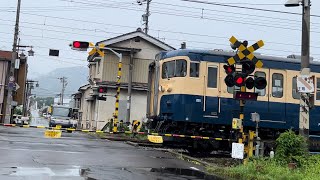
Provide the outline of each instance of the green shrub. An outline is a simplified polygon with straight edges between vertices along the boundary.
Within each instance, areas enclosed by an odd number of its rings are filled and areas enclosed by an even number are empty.
[[[306,162],[306,157],[308,154],[308,148],[307,143],[304,137],[297,135],[291,130],[282,133],[276,141],[277,146],[276,149],[275,158],[279,163],[283,164],[287,164],[291,162],[297,163],[298,166],[302,166],[307,163]]]

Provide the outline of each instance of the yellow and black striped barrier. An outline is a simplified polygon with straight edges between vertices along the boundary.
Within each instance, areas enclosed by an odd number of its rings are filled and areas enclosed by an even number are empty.
[[[42,128],[54,130],[62,130],[74,132],[83,132],[90,133],[88,132],[97,133],[118,134],[132,134],[149,135],[167,137],[182,138],[201,139],[207,140],[226,141],[234,141],[231,139],[219,138],[215,137],[197,136],[188,135],[174,134],[157,133],[139,132],[126,131],[120,132],[109,132],[97,130],[88,130],[69,128],[58,128],[54,127],[36,126],[23,125],[9,124],[0,124],[0,126],[14,127],[31,128]]]

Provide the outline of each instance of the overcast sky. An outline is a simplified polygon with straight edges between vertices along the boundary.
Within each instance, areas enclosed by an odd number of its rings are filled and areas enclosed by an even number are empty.
[[[228,39],[233,35],[241,40],[248,39],[250,45],[261,39],[265,41],[265,46],[257,52],[269,55],[285,57],[290,54],[300,54],[301,34],[301,15],[294,15],[290,13],[301,13],[302,7],[284,7],[285,0],[270,0],[266,1],[258,0],[253,1],[245,0],[226,0],[222,1],[208,0],[206,2],[222,2],[233,6],[250,7],[261,9],[284,11],[289,13],[278,13],[241,8],[237,8],[195,3],[178,0],[153,0],[151,3],[150,30],[149,34],[177,48],[180,47],[181,42],[186,41],[188,48],[205,49],[220,49],[231,50]],[[140,5],[134,0],[45,0],[22,0],[20,24],[20,44],[34,46],[35,56],[29,58],[29,77],[34,77],[48,72],[56,68],[75,66],[86,66],[87,52],[72,51],[68,45],[74,40],[82,40],[95,42],[107,39],[125,33],[134,31],[139,27],[143,27],[141,15],[145,12],[146,4]],[[11,50],[12,46],[17,0],[0,0],[0,50]],[[311,35],[311,56],[320,61],[320,1],[312,0]],[[60,49],[60,57],[55,57],[48,56],[49,49]]]

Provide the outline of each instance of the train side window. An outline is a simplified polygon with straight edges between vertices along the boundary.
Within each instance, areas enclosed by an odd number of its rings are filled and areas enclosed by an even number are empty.
[[[227,87],[227,92],[231,94],[232,94],[236,91],[240,91],[240,87],[236,86],[232,86],[234,87]]]
[[[300,94],[297,89],[297,77],[293,77],[292,80],[292,97],[295,99],[300,99]]]
[[[172,60],[174,61],[170,61],[163,63],[162,68],[162,79],[170,78],[175,77],[185,77],[187,72],[187,62],[184,60]]]
[[[200,63],[196,63],[192,62],[190,64],[190,77],[199,77],[199,67]]]
[[[258,93],[259,96],[265,96],[266,92],[266,88],[262,89],[256,89],[255,87],[255,93]],[[261,77],[266,78],[266,74],[263,72],[258,71],[256,72],[255,72],[254,76],[257,77]]]
[[[217,88],[217,67],[208,67],[208,74],[207,78],[208,76],[208,81],[207,86],[210,88]]]
[[[320,78],[316,78],[317,83],[316,90],[316,100],[320,100]]]
[[[272,96],[278,98],[282,98],[283,96],[283,75],[278,73],[274,73],[272,76]]]

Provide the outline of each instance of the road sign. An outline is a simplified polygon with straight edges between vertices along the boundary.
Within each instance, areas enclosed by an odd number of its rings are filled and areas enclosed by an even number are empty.
[[[233,36],[228,40],[234,45],[234,47],[238,48],[238,53],[234,56],[228,59],[228,64],[231,65],[232,65],[240,61],[246,57],[246,58],[250,59],[254,63],[256,67],[261,68],[263,65],[262,61],[257,59],[253,54],[254,51],[264,46],[264,42],[261,40],[260,40],[251,46],[247,48]]]
[[[15,90],[18,90],[20,87],[16,82],[15,85]]]
[[[162,136],[159,136],[149,135],[147,136],[149,141],[153,143],[160,143],[158,144],[163,143],[163,139]]]
[[[239,159],[243,159],[244,157],[244,144],[240,143],[232,143],[232,158]]]
[[[297,88],[298,92],[303,93],[310,93],[314,92],[314,87],[313,78],[307,75],[301,75],[297,77]]]
[[[59,130],[46,130],[44,135],[45,135],[46,138],[60,138],[61,136],[61,131]]]

